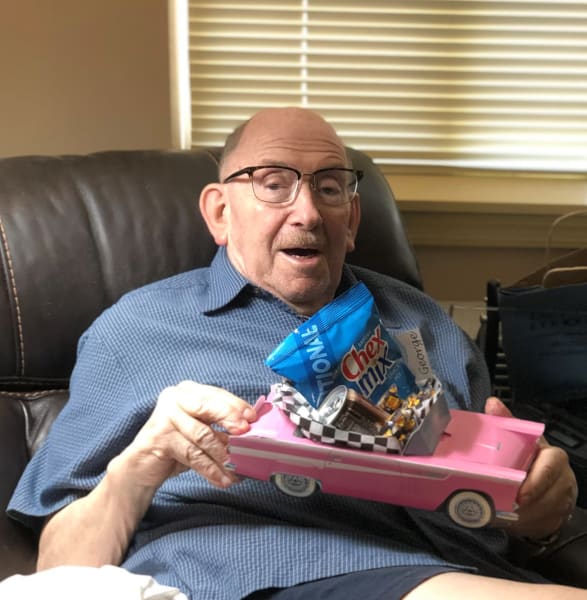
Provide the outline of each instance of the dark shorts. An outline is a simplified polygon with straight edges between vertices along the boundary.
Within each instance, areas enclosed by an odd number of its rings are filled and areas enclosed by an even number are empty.
[[[391,567],[368,570],[322,579],[300,584],[289,588],[274,588],[257,591],[247,596],[245,600],[318,600],[355,599],[362,598],[366,600],[400,600],[405,595],[424,581],[435,575],[454,570],[444,566],[412,566],[408,567]]]

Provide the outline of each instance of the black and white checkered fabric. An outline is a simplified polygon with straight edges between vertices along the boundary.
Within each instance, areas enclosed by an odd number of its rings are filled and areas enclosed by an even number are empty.
[[[320,422],[320,415],[294,387],[287,383],[273,384],[269,399],[287,413],[292,422],[296,424],[304,435],[314,441],[341,446],[346,446],[358,449],[388,453],[401,453],[406,442],[393,436],[373,435],[343,430]],[[439,384],[435,384],[435,392],[432,396],[413,409],[414,415],[421,421],[428,413],[437,396]]]

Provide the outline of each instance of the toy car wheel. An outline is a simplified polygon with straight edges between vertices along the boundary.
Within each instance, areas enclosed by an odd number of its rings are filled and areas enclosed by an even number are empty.
[[[317,491],[319,487],[316,480],[302,476],[282,473],[277,473],[272,478],[273,482],[278,489],[289,495],[297,497],[309,497]]]
[[[479,528],[489,524],[493,516],[493,509],[492,504],[488,498],[480,493],[472,491],[461,491],[456,493],[448,500],[447,511],[451,519],[456,523],[462,526],[470,528]]]

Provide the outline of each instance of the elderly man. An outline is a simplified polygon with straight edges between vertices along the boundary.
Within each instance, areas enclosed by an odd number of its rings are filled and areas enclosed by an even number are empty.
[[[346,254],[353,249],[360,216],[357,173],[349,166],[343,143],[331,126],[313,111],[289,108],[261,111],[230,135],[220,165],[220,181],[204,188],[199,207],[219,249],[211,266],[158,282],[131,293],[105,312],[82,337],[71,383],[71,398],[20,482],[10,505],[11,514],[42,531],[38,566],[114,564],[180,588],[192,598],[352,598],[421,599],[462,596],[516,598],[533,594],[537,598],[580,598],[587,592],[545,583],[538,575],[520,570],[503,558],[509,534],[541,539],[555,533],[575,505],[576,485],[564,453],[544,443],[519,496],[520,520],[506,532],[498,526],[481,530],[462,530],[443,515],[335,496],[318,496],[307,499],[285,497],[267,483],[249,480],[238,482],[225,466],[227,435],[246,431],[256,416],[251,404],[278,379],[263,360],[286,335],[344,290],[361,280],[370,290],[385,321],[399,330],[419,328],[427,345],[432,366],[443,383],[451,406],[506,415],[507,410],[496,398],[485,402],[489,385],[483,362],[475,347],[432,300],[401,282],[344,263]]]

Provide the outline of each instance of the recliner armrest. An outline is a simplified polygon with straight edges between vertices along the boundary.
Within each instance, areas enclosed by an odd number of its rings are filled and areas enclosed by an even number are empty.
[[[20,477],[28,462],[45,438],[54,420],[68,400],[68,390],[54,390],[52,391],[25,393],[0,393],[0,581],[14,573],[27,574],[35,571],[38,540],[34,532],[7,516],[5,510]]]
[[[35,571],[37,541],[33,532],[9,518],[5,513],[5,509],[21,474],[29,459],[26,437],[26,418],[20,398],[1,394],[0,399],[0,581],[15,573],[27,574]]]

